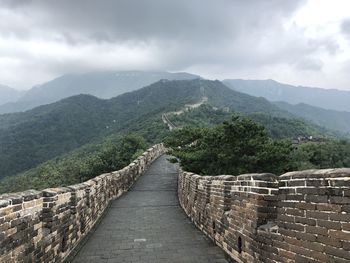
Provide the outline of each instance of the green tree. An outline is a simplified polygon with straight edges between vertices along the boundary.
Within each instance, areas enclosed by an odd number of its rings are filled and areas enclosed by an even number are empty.
[[[280,173],[285,171],[292,148],[290,142],[284,141],[274,141],[269,138],[263,126],[261,126],[246,118],[236,116],[229,122],[225,122],[221,125],[211,128],[196,129],[190,128],[176,131],[166,139],[166,145],[173,148],[172,153],[179,158],[184,169],[201,174],[232,174],[236,175],[244,173],[255,172],[267,172]]]

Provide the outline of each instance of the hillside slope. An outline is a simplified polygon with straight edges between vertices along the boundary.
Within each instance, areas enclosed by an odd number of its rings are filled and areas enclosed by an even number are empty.
[[[328,137],[329,138],[334,138],[339,135],[335,132],[308,122],[301,119],[297,119],[274,117],[269,114],[260,112],[256,113],[245,114],[244,116],[249,119],[264,126],[270,137],[274,139],[283,139],[292,138],[294,139],[300,136],[307,137],[312,136],[318,138]],[[204,104],[197,108],[185,111],[181,114],[167,114],[167,116],[174,126],[180,128],[188,126],[199,127],[206,127],[220,124],[224,121],[229,121],[234,116],[238,114],[236,113],[229,112],[222,109],[214,108],[210,105]]]
[[[2,177],[20,172],[33,167],[42,162],[86,144],[110,134],[118,132],[127,127],[131,129],[146,120],[155,117],[166,109],[173,110],[187,103],[191,103],[199,97],[199,91],[195,81],[161,81],[137,91],[124,94],[109,100],[104,100],[88,95],[77,95],[52,104],[41,106],[26,112],[0,115],[0,177]]]
[[[223,83],[233,89],[254,96],[263,97],[271,101],[284,101],[293,104],[303,103],[326,109],[331,109],[341,111],[350,111],[350,91],[346,91],[333,89],[328,89],[314,88],[298,86],[294,86],[277,82],[273,80],[253,80],[231,79],[227,79],[223,81]]]
[[[200,79],[193,80],[176,80],[172,81],[162,80],[136,91],[126,93],[108,100],[99,99],[90,95],[77,95],[52,104],[41,106],[26,112],[0,115],[0,177],[13,175],[34,167],[41,163],[71,151],[89,143],[93,144],[100,141],[107,136],[129,133],[135,131],[145,136],[148,141],[152,143],[159,141],[166,132],[166,127],[162,122],[161,117],[163,113],[177,111],[183,109],[185,105],[198,103],[205,97],[208,104],[221,109],[244,114],[256,114],[263,113],[273,117],[292,119],[293,115],[280,109],[263,98],[258,98],[229,89],[219,81],[212,81]]]
[[[199,76],[187,73],[176,73],[149,71],[123,71],[119,72],[94,72],[82,74],[73,74],[65,75],[40,85],[36,86],[29,90],[16,102],[7,104],[0,106],[0,113],[6,113],[24,111],[35,107],[41,105],[49,104],[68,97],[81,94],[87,94],[106,99],[112,98],[121,94],[139,89],[162,79],[177,80],[185,80],[199,78]]]
[[[350,112],[342,111],[328,110],[321,108],[312,106],[302,103],[295,105],[290,104],[285,102],[275,102],[274,104],[280,108],[289,112],[293,114],[301,117],[307,120],[309,120],[317,124],[331,129],[345,132],[350,133]]]

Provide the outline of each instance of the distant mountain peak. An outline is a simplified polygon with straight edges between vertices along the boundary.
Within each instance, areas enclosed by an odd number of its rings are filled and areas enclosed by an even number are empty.
[[[94,72],[75,74],[69,74],[63,75],[52,80],[34,87],[25,93],[18,102],[0,106],[0,114],[3,113],[23,111],[33,108],[37,106],[47,104],[72,96],[80,94],[89,94],[104,99],[108,99],[124,93],[136,90],[149,85],[162,79],[176,80],[177,79],[192,79],[199,78],[200,76],[184,72],[172,73],[164,71],[98,71]]]
[[[22,95],[23,93],[23,91],[22,91],[8,87],[10,86],[2,85],[0,83],[0,105],[2,105],[8,103],[17,101]]]
[[[235,90],[243,92],[253,96],[260,96],[272,101],[285,101],[292,104],[303,103],[322,108],[343,111],[350,111],[350,91],[346,91],[333,89],[325,89],[313,87],[293,86],[294,85],[284,84],[271,79],[265,80],[251,80],[229,79],[222,81],[229,87]]]

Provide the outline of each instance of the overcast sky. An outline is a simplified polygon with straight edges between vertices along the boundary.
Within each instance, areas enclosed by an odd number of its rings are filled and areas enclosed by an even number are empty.
[[[256,79],[273,79],[290,84],[350,90],[350,1],[344,0],[187,0],[64,0],[57,1],[39,0],[0,0],[0,83],[19,89],[26,89],[66,73],[78,73],[99,70],[152,70],[185,71],[198,74],[209,79],[237,78]]]

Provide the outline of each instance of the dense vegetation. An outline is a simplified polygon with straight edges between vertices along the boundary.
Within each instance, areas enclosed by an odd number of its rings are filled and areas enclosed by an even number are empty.
[[[132,131],[143,125],[143,128],[150,130],[152,125],[160,125],[151,121],[157,118],[160,122],[161,113],[180,109],[186,104],[198,102],[203,96],[207,96],[211,104],[218,107],[229,107],[233,110],[248,112],[260,111],[265,112],[275,112],[279,109],[265,100],[262,100],[243,94],[231,90],[218,81],[212,81],[198,79],[194,80],[170,81],[163,80],[136,91],[124,94],[109,100],[102,100],[89,95],[80,95],[68,98],[52,104],[41,106],[32,110],[22,113],[0,115],[0,178],[13,175],[35,167],[41,163],[76,149],[88,143],[96,143],[106,136],[113,134]],[[147,133],[159,137],[156,131]]]
[[[319,138],[333,138],[346,136],[338,132],[331,130],[325,128],[311,123],[307,123],[305,120],[296,118],[288,118],[274,117],[267,114],[261,113],[253,113],[245,116],[248,118],[259,124],[263,125],[267,131],[270,137],[277,139],[296,138],[300,136],[311,136]]]
[[[261,112],[274,116],[288,118],[293,118],[296,117],[286,111],[282,110],[278,107],[265,99],[260,97],[255,97],[239,92],[233,90],[229,88],[219,81],[212,81],[198,80],[205,96],[208,97],[208,103],[218,108],[225,108],[230,111],[240,113],[247,114]]]
[[[333,168],[350,167],[350,140],[338,140],[334,139],[319,143],[311,142],[299,145],[291,154],[291,159],[294,163],[293,170],[318,169],[329,168]]]
[[[135,134],[131,134],[121,138],[114,136],[110,137],[101,144],[92,145],[88,145],[74,152],[44,163],[35,168],[15,176],[8,177],[1,181],[0,188],[0,193],[18,191],[22,191],[28,189],[42,189],[51,187],[64,186],[79,183],[87,180],[103,173],[118,170],[128,165],[133,160],[137,158],[147,148],[147,144],[143,137]]]
[[[166,140],[166,145],[172,148],[172,153],[179,158],[184,169],[190,171],[201,174],[231,174],[236,175],[244,173],[267,172],[278,174],[288,171],[295,170],[313,168],[346,167],[350,167],[350,143],[347,141],[329,140],[321,143],[308,143],[295,147],[290,140],[274,140],[270,139],[263,126],[255,123],[247,118],[239,117],[234,117],[231,121],[227,121],[220,125],[214,127],[204,128],[187,128],[180,130],[175,130]]]
[[[69,152],[86,144],[98,142],[107,135],[140,130],[154,138],[146,138],[153,142],[159,137],[155,129],[151,134],[144,130],[151,130],[153,125],[161,126],[161,112],[180,109],[184,104],[194,102],[199,96],[199,88],[195,81],[173,81],[160,81],[150,86],[134,92],[124,94],[109,100],[102,100],[89,95],[79,95],[51,104],[39,107],[27,112],[21,113],[0,115],[0,178],[16,174],[34,167],[43,162]]]
[[[244,173],[255,172],[264,172],[268,171],[278,173],[283,172],[285,168],[284,165],[288,160],[289,154],[291,150],[291,145],[283,141],[274,141],[270,139],[262,126],[258,125],[246,118],[234,117],[232,121],[224,123],[215,127],[205,128],[186,128],[182,130],[177,130],[166,140],[166,144],[174,149],[172,153],[179,158],[184,169],[197,173],[204,174],[232,174],[236,175]]]
[[[271,138],[276,139],[296,138],[300,136],[311,136],[319,138],[328,137],[338,137],[337,133],[319,126],[309,123],[301,119],[292,119],[279,117],[275,117],[265,113],[257,112],[259,113],[253,113],[245,114],[244,116],[265,127],[268,134]],[[233,113],[223,109],[214,108],[207,104],[200,105],[200,107],[186,111],[182,114],[178,115],[174,114],[169,114],[168,117],[173,124],[178,127],[184,127],[188,126],[197,127],[206,127],[220,124],[224,121],[230,119],[232,115],[238,116],[238,113]]]
[[[180,128],[185,126],[200,127],[205,127],[219,124],[228,119],[233,114],[221,109],[214,108],[207,104],[203,104],[197,108],[184,111],[182,114],[167,114],[168,118],[175,126]]]

